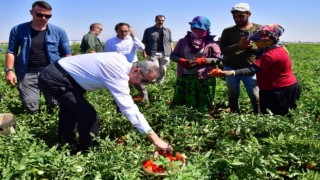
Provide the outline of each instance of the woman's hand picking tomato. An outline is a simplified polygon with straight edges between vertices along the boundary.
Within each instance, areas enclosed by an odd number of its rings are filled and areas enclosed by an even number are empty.
[[[213,69],[208,73],[208,74],[213,77],[221,77],[225,75],[223,73],[222,75],[222,70],[217,68]]]

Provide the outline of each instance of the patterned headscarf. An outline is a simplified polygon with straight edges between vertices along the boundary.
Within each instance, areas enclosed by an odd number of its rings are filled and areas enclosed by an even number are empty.
[[[281,26],[277,24],[270,24],[262,26],[255,31],[254,30],[252,37],[251,35],[250,40],[254,41],[271,40],[275,40],[273,41],[277,42],[279,41],[279,37],[283,34],[284,30],[285,29]]]
[[[196,28],[208,31],[209,33],[210,31],[210,24],[211,26],[210,20],[206,17],[202,16],[198,16],[196,17],[190,22],[188,23],[191,25],[191,29],[194,28]]]
[[[205,47],[207,41],[210,33],[210,25],[211,25],[210,21],[207,17],[201,16],[197,16],[190,22],[189,22],[192,33],[188,33],[188,47],[190,48],[190,52],[193,53],[193,54],[198,52]],[[196,37],[192,29],[199,29],[203,30],[202,34],[199,34],[199,31]]]

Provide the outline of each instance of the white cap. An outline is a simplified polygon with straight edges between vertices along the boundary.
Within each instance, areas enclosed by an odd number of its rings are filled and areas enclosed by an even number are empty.
[[[231,10],[231,12],[239,11],[240,12],[250,12],[250,7],[248,3],[239,3],[235,5],[234,5]]]

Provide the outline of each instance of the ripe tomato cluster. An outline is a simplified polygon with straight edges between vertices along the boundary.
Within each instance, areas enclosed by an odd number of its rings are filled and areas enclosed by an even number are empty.
[[[178,161],[178,160],[183,162],[185,158],[183,155],[177,152],[175,155],[176,156],[173,156],[168,152],[159,151],[158,153],[160,153],[158,154],[164,157],[166,157],[171,161]]]
[[[143,162],[143,165],[145,169],[149,172],[158,173],[163,173],[164,171],[164,167],[161,165],[159,165],[159,166],[154,163],[154,160],[147,160]]]
[[[143,165],[144,169],[150,173],[165,173],[165,168],[161,165],[157,165],[154,160],[147,160],[143,162]],[[181,153],[176,153],[175,156],[173,156],[169,153],[165,153],[161,151],[158,151],[159,155],[164,157],[168,159],[171,162],[175,161],[179,161],[184,162],[185,160],[185,159],[184,155],[180,154]],[[172,168],[173,168],[173,164],[171,163],[168,165]]]

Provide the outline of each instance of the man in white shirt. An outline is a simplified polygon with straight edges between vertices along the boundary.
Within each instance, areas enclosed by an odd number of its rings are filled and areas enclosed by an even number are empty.
[[[93,137],[89,134],[91,133],[97,136],[99,131],[99,120],[98,115],[94,108],[84,97],[84,91],[91,91],[106,88],[111,92],[120,110],[128,119],[141,133],[146,134],[157,148],[164,150],[172,151],[172,147],[161,139],[158,136],[152,129],[133,101],[130,93],[129,84],[142,84],[153,80],[158,77],[158,66],[154,63],[147,61],[140,61],[133,63],[128,62],[125,56],[114,52],[108,52],[104,53],[99,53],[85,54],[63,58],[45,68],[41,73],[39,77],[39,88],[44,91],[50,93],[59,103],[60,109],[59,114],[58,137],[58,141],[62,142],[66,142],[72,145],[75,141],[75,135],[73,131],[76,124],[77,124],[79,135],[79,150],[86,152],[90,146],[94,145]]]
[[[138,61],[138,58],[136,52],[138,50],[144,50],[145,47],[143,43],[136,37],[134,32],[132,28],[131,28],[129,24],[122,22],[117,24],[116,24],[115,28],[116,36],[113,37],[107,40],[105,46],[104,51],[107,52],[117,52],[126,56],[127,60],[132,63]],[[141,101],[143,100],[148,101],[148,94],[145,86],[141,84],[142,85],[138,84],[139,85],[134,85],[135,87],[139,92],[139,94],[133,99],[136,100]]]

